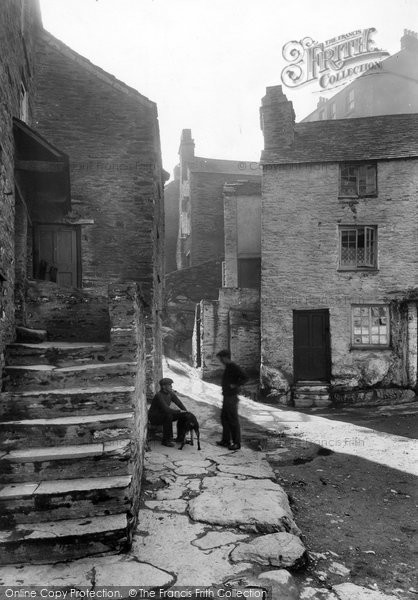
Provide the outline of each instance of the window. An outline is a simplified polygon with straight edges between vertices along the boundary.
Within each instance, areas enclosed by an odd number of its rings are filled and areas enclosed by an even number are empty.
[[[354,164],[346,163],[340,165],[340,176],[339,197],[357,198],[361,197],[374,196],[377,194],[377,166],[375,163],[359,164]]]
[[[344,226],[340,228],[340,268],[350,270],[364,270],[377,268],[377,226]]]
[[[352,346],[357,347],[374,346],[387,347],[389,344],[389,307],[385,305],[357,305],[352,307]]]
[[[347,113],[349,113],[353,111],[355,107],[355,93],[353,89],[351,89],[348,94],[346,98],[346,107]]]
[[[328,110],[329,118],[330,119],[336,119],[336,104],[335,102],[331,102],[329,106],[329,112]]]

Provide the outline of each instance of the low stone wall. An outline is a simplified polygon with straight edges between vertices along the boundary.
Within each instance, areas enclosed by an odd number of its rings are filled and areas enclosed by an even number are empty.
[[[206,378],[218,377],[222,372],[222,368],[216,356],[217,352],[222,349],[227,348],[231,350],[232,359],[251,372],[258,372],[260,359],[260,344],[259,293],[256,289],[223,288],[219,289],[219,299],[215,301],[204,300],[200,304],[200,323],[195,323],[194,340],[194,366],[200,369],[201,377]]]
[[[146,386],[145,325],[144,310],[144,305],[138,284],[132,283],[110,284],[108,296],[110,321],[110,352],[112,359],[136,362],[136,370],[132,404],[134,408],[133,431],[131,436],[131,452],[130,459],[132,479],[130,494],[131,505],[128,514],[128,522],[129,526],[128,537],[130,542],[137,522],[146,437],[147,415]]]
[[[165,279],[166,293],[166,303],[163,320],[164,330],[164,350],[166,355],[173,356],[179,356],[190,359],[192,354],[192,341],[196,304],[204,298],[209,299],[215,299],[222,284],[222,260],[210,260],[198,266],[181,269],[168,274]]]

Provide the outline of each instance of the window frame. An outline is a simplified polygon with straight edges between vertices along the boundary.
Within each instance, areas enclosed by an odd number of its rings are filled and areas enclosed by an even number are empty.
[[[364,225],[350,224],[348,225],[339,225],[338,230],[338,271],[356,271],[373,272],[378,270],[378,225]],[[346,265],[342,264],[342,234],[346,231],[356,231],[356,265]],[[366,260],[364,258],[364,264],[359,264],[358,253],[358,231],[364,230],[364,236],[365,244],[364,248],[365,255],[368,250],[366,246],[368,236],[370,240],[372,230],[374,234],[374,237],[371,243],[373,246],[372,250],[373,252],[373,261],[369,260],[370,264],[366,264]]]
[[[372,303],[360,304],[356,303],[351,305],[351,320],[350,343],[350,349],[354,350],[375,349],[373,350],[379,349],[384,350],[390,348],[391,340],[390,313],[390,305],[382,303]],[[371,330],[372,308],[385,308],[386,330],[386,336],[387,340],[386,344],[374,343],[371,342],[372,333]],[[368,325],[369,333],[369,343],[366,344],[355,342],[354,323],[356,316],[353,311],[357,308],[369,310],[368,318],[369,326]],[[376,334],[380,337],[380,333]]]
[[[364,198],[372,198],[378,196],[378,167],[377,162],[371,161],[366,162],[347,162],[339,163],[339,173],[338,196],[339,199],[347,199],[352,200]],[[356,194],[343,193],[342,188],[342,172],[344,168],[349,168],[356,169]],[[371,168],[373,166],[374,174],[374,190],[369,193],[361,193],[360,185],[360,179],[361,169],[365,169],[365,183],[367,187],[367,169]]]

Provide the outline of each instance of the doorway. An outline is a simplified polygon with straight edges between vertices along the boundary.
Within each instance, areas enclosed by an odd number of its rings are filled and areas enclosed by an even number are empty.
[[[33,264],[35,278],[54,282],[63,287],[81,287],[80,235],[79,227],[68,225],[49,225],[41,224],[34,227],[34,251]]]
[[[329,312],[326,308],[325,310],[294,310],[293,315],[294,349],[294,373],[295,381],[329,381],[331,372],[330,332],[329,327]]]

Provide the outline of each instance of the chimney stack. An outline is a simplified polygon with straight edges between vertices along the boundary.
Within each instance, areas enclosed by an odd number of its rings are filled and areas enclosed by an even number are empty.
[[[260,116],[261,126],[264,136],[264,145],[265,149],[282,148],[291,147],[294,141],[295,114],[292,103],[283,93],[281,85],[266,87],[266,94],[262,100],[262,105],[260,109]]]
[[[188,165],[194,158],[194,153],[195,145],[191,135],[191,129],[183,129],[182,131],[179,150],[180,162],[180,178],[183,182],[187,177],[187,169]]]
[[[418,33],[411,30],[405,29],[404,34],[401,39],[401,50],[409,50],[418,53]]]

